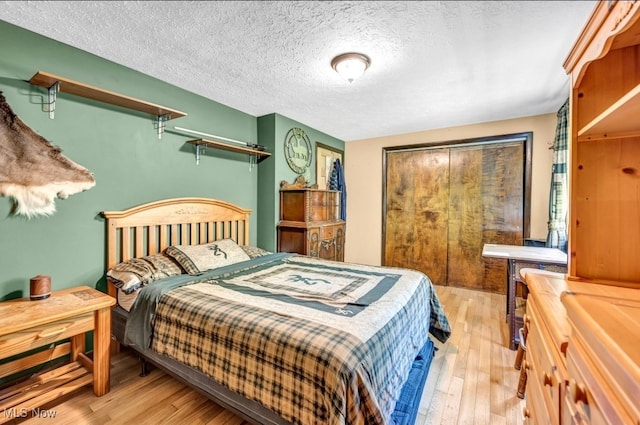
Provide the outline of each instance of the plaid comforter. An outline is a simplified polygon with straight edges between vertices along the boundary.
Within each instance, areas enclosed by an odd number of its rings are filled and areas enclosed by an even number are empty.
[[[426,341],[429,332],[444,343],[450,333],[449,324],[429,279],[423,274],[415,271],[331,262],[294,255],[272,254],[220,274],[200,277],[193,283],[170,290],[159,296],[153,317],[151,349],[195,368],[248,399],[255,400],[294,424],[387,424],[415,356]]]

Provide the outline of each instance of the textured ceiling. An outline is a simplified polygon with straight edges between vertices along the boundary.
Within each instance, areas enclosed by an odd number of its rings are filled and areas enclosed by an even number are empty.
[[[4,1],[0,3],[0,19],[86,51],[255,116],[278,113],[340,139],[353,140],[556,112],[568,95],[568,78],[561,66],[596,1],[183,1]],[[352,50],[370,56],[372,64],[363,77],[350,84],[338,76],[329,65],[333,56]]]

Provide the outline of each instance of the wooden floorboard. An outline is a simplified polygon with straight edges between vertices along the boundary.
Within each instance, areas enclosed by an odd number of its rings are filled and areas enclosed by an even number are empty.
[[[452,326],[452,335],[447,343],[434,342],[437,348],[421,400],[416,425],[484,425],[522,425],[524,401],[517,398],[516,391],[519,373],[514,367],[515,352],[508,349],[507,327],[505,320],[505,296],[496,294],[460,288],[435,286]],[[154,425],[165,424],[248,425],[245,421],[155,368],[145,377],[139,377],[139,363],[137,358],[126,349],[112,358],[111,391],[102,397],[95,397],[90,386],[42,407],[47,417],[14,418],[9,424],[90,425]]]

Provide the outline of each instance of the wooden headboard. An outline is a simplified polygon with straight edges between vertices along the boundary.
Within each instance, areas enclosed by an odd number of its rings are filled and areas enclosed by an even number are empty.
[[[249,245],[249,216],[252,210],[242,208],[227,202],[208,198],[186,197],[162,200],[144,204],[121,211],[105,211],[101,214],[106,218],[107,234],[107,270],[121,262],[157,253],[172,245],[194,245],[207,243],[226,238],[235,240],[240,245]],[[109,285],[109,294],[115,296],[113,285]]]

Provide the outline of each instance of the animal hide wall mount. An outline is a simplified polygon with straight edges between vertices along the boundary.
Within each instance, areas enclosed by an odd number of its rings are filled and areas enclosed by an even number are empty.
[[[55,198],[65,199],[70,195],[87,190],[95,185],[95,180],[91,172],[62,155],[61,149],[53,145],[26,125],[10,108],[2,92],[0,92],[0,196],[11,197],[14,202],[11,213],[29,218],[40,216],[49,216],[55,212]]]

